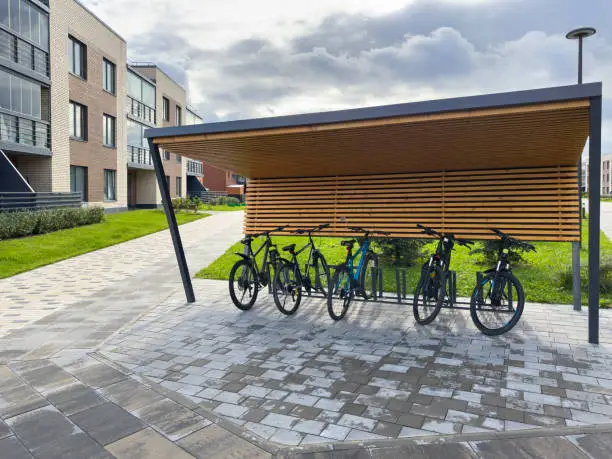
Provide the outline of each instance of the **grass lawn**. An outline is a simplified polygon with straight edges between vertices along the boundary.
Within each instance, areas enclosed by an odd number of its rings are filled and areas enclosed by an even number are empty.
[[[97,224],[68,229],[46,234],[11,240],[0,241],[0,278],[5,278],[26,271],[85,253],[147,235],[167,228],[167,222],[164,212],[160,210],[137,210],[128,212],[106,215],[104,222]],[[206,217],[209,214],[181,213],[176,214],[179,225]]]
[[[538,242],[534,244],[538,252],[525,254],[524,258],[529,262],[525,265],[513,267],[513,271],[524,287],[527,301],[548,303],[569,304],[573,302],[572,291],[562,286],[561,274],[571,267],[571,243]],[[451,263],[452,268],[457,271],[458,296],[469,297],[474,287],[477,272],[492,267],[481,265],[482,255],[469,255],[469,249],[456,245]],[[237,243],[209,266],[198,273],[195,277],[226,280],[232,265],[240,258],[233,253],[243,253],[243,245]],[[335,265],[344,261],[346,250],[339,245],[340,238],[315,238],[316,246],[321,249],[330,265]],[[420,264],[425,261],[425,255],[419,264],[408,268],[407,277],[407,292],[414,292],[420,275]],[[299,247],[306,243],[306,238],[301,236],[281,236],[272,238],[280,249],[287,244],[294,243]],[[392,267],[384,271],[384,285],[385,291],[395,292],[395,277],[394,270]],[[602,259],[612,259],[612,244],[602,232],[601,237],[601,251]],[[583,223],[583,248],[581,252],[581,263],[584,268],[587,262],[588,235],[586,223]],[[612,306],[612,292],[601,293],[600,305],[605,306]],[[426,255],[435,249],[435,245],[431,243],[425,246],[423,251]],[[264,240],[258,240],[253,243],[254,251]],[[587,301],[586,291],[583,287],[583,303]],[[307,252],[304,252],[302,262],[306,262]],[[583,274],[586,278],[586,272],[583,268]]]

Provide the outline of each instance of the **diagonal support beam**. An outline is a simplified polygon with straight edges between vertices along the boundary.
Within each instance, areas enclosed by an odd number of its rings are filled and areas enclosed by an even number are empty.
[[[165,178],[165,175],[158,146],[149,138],[148,140],[150,151],[156,174],[158,185],[160,189],[162,198],[162,202],[168,223],[169,230],[171,235],[187,301],[191,303],[195,302],[195,297],[186,259],[177,223],[175,214],[172,207],[169,185]]]
[[[602,116],[602,96],[590,97],[590,120],[589,143],[589,192],[588,265],[589,283],[588,294],[588,305],[589,343],[595,344],[599,343],[599,296],[600,280],[599,276],[600,254],[600,203],[601,169],[601,138]]]

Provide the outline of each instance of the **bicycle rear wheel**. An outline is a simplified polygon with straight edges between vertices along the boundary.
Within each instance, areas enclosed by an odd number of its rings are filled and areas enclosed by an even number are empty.
[[[522,286],[516,277],[509,272],[494,272],[487,275],[481,283],[474,289],[471,300],[470,309],[471,317],[475,325],[486,335],[493,336],[502,334],[510,330],[518,323],[523,311],[525,298]]]
[[[354,289],[351,287],[350,274],[348,270],[345,266],[340,266],[335,272],[330,287],[328,303],[328,311],[331,318],[337,321],[340,320],[345,316],[351,302],[354,297]]]
[[[444,283],[442,277],[442,270],[438,267],[427,267],[423,272],[414,295],[413,306],[413,312],[416,322],[422,325],[426,325],[432,322],[438,315],[442,306],[444,298]]]
[[[371,299],[374,295],[374,290],[378,284],[378,279],[373,279],[373,276],[378,276],[379,263],[378,256],[373,252],[367,252],[365,256],[364,262],[360,278],[360,282],[366,299]]]
[[[250,261],[243,259],[235,263],[230,272],[229,279],[229,291],[231,299],[236,307],[244,311],[248,310],[252,307],[256,300],[258,295],[259,285],[256,279],[256,273]]]
[[[273,283],[273,295],[274,301],[279,311],[286,315],[293,315],[297,310],[301,301],[301,285],[297,278],[293,264],[284,264],[277,267]]]

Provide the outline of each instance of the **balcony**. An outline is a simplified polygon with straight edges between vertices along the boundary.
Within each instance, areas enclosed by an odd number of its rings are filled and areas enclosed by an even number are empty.
[[[128,145],[128,167],[132,168],[149,169],[153,171],[154,167],[150,153],[148,149],[140,147]]]
[[[50,128],[49,123],[42,121],[37,121],[3,113],[0,113],[0,141],[23,145],[33,147],[44,148],[49,150],[51,141],[50,136]]]
[[[154,127],[156,118],[156,110],[133,98],[127,95],[127,114],[133,116],[133,117]]]
[[[198,176],[203,176],[203,166],[202,162],[189,159],[187,159],[186,170],[187,175]]]
[[[48,53],[15,36],[4,30],[0,29],[0,56],[41,75],[49,77],[49,57]]]

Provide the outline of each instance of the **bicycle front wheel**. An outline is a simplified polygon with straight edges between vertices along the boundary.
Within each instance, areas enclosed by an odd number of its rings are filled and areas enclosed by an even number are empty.
[[[474,324],[486,335],[493,336],[502,334],[510,330],[518,323],[523,311],[525,298],[522,286],[516,277],[511,272],[489,273],[480,284],[476,286],[471,297],[470,312]]]
[[[328,304],[328,311],[331,318],[337,321],[342,319],[345,316],[351,302],[354,297],[354,290],[351,286],[350,274],[348,270],[344,265],[336,269],[330,286]]]
[[[330,281],[331,283],[329,268],[327,262],[322,254],[318,254],[316,259],[314,263],[314,278],[311,285],[313,285],[315,289],[320,292],[326,297],[327,297]]]
[[[437,267],[429,268],[424,270],[414,295],[413,306],[413,312],[416,322],[422,325],[426,325],[432,322],[437,316],[442,306],[444,297],[444,289],[441,269]]]
[[[241,310],[245,311],[250,309],[256,301],[258,293],[259,285],[256,279],[256,273],[250,261],[242,259],[238,261],[231,269],[229,277],[229,291],[231,299],[235,306]]]
[[[301,301],[301,286],[297,278],[293,264],[284,264],[278,266],[274,276],[273,287],[273,297],[276,305],[280,312],[286,315],[293,315],[297,310]]]

